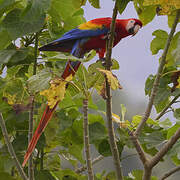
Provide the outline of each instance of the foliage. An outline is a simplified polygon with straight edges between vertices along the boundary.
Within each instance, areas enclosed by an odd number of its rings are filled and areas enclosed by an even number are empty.
[[[35,52],[35,35],[38,35],[38,47],[39,47],[59,37],[64,33],[82,23],[85,22],[84,13],[82,6],[86,5],[87,0],[45,0],[41,1],[35,0],[30,1],[4,0],[0,0],[0,70],[4,77],[0,77],[0,111],[3,115],[14,149],[21,163],[27,146],[28,124],[31,97],[32,93],[35,97],[35,102],[34,121],[36,127],[41,117],[47,101],[51,108],[57,101],[61,101],[53,117],[39,141],[34,155],[35,175],[35,180],[47,179],[52,180],[56,179],[63,180],[83,180],[87,179],[87,175],[83,173],[79,174],[73,170],[67,169],[63,169],[62,160],[64,157],[75,169],[80,165],[85,165],[85,160],[83,154],[84,145],[83,138],[83,117],[82,113],[83,99],[88,96],[88,107],[90,111],[88,115],[89,123],[90,144],[93,144],[99,154],[107,157],[112,155],[108,139],[107,127],[105,122],[104,101],[106,98],[104,75],[108,78],[108,82],[113,90],[122,89],[115,75],[110,71],[105,70],[100,61],[95,62],[88,66],[84,66],[84,62],[90,61],[95,55],[94,51],[88,53],[85,59],[78,59],[83,62],[74,78],[70,77],[64,81],[60,79],[60,75],[64,68],[67,59],[78,60],[76,58],[66,54],[53,52],[38,52],[37,74],[33,76],[33,64],[36,57]],[[167,56],[165,67],[161,76],[157,94],[155,98],[154,105],[156,112],[163,115],[172,110],[175,121],[174,125],[170,119],[163,117],[161,120],[153,118],[148,119],[139,139],[144,151],[152,157],[158,151],[160,146],[172,137],[176,131],[180,126],[180,108],[170,104],[174,98],[180,97],[180,75],[179,71],[180,63],[180,32],[177,32],[173,37]],[[134,0],[133,3],[139,17],[143,24],[151,23],[156,14],[168,16],[168,24],[171,28],[175,15],[175,11],[180,8],[180,1],[176,0]],[[126,109],[124,105],[121,105],[121,115],[113,114],[113,120],[117,127],[116,139],[119,155],[122,156],[122,151],[127,147],[133,149],[134,147],[128,134],[129,130],[135,130],[143,117],[140,115],[136,115],[131,119],[127,120],[125,115]],[[0,131],[0,177],[9,180],[19,180],[20,177],[10,156],[4,142],[2,133]],[[168,32],[158,29],[151,34],[154,38],[151,43],[150,47],[152,55],[161,54],[161,50],[163,50],[168,37]],[[171,161],[176,165],[180,165],[180,156],[179,152],[180,142],[179,140],[166,155],[171,158]],[[155,75],[150,74],[146,81],[145,88],[145,94],[150,97]],[[109,179],[114,180],[115,176],[114,172],[106,173],[103,172],[95,174],[96,179]],[[143,173],[141,170],[134,170],[124,179],[141,179]],[[132,0],[118,0],[118,10],[120,14],[124,11],[128,4]],[[104,1],[94,0],[88,0],[91,5],[95,8],[100,8],[100,3]],[[112,70],[119,70],[119,63],[113,58],[113,63]],[[100,95],[95,102],[94,97],[96,92]],[[151,177],[155,180],[158,177]]]

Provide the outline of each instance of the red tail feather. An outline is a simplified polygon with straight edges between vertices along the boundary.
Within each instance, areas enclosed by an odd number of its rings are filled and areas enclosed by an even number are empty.
[[[47,105],[45,110],[40,121],[38,126],[28,146],[28,148],[24,157],[24,161],[22,165],[24,167],[26,163],[31,155],[40,137],[42,133],[46,127],[48,123],[52,117],[55,110],[59,102],[59,100],[51,110],[48,105]],[[61,77],[64,79],[70,75],[71,73],[74,77],[75,72],[78,70],[78,66],[79,67],[81,62],[77,61],[76,62],[68,61],[68,62],[64,71]]]

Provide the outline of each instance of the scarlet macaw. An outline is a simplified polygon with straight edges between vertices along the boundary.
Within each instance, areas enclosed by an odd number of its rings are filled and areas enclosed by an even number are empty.
[[[73,29],[66,33],[60,38],[38,49],[41,51],[50,51],[69,52],[74,56],[79,58],[83,58],[85,53],[86,53],[93,49],[98,53],[100,59],[103,59],[106,49],[106,42],[108,34],[110,30],[111,18],[107,17],[108,18],[102,18],[94,19],[78,26],[77,28]],[[132,18],[130,19],[116,19],[115,25],[114,46],[122,39],[130,35],[135,35],[142,26],[142,22],[137,19]],[[51,108],[47,105],[39,124],[28,146],[27,152],[24,157],[24,161],[22,165],[24,167],[26,163],[33,151],[35,147],[40,136],[44,130],[52,116],[59,102],[59,100],[53,108]],[[70,74],[74,75],[78,68],[81,62],[79,61],[68,61],[68,62],[62,75],[60,76],[64,79],[70,75]]]

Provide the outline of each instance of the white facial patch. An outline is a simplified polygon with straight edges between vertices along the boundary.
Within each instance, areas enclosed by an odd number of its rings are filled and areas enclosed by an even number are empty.
[[[136,20],[129,20],[126,26],[126,30],[128,31],[130,29],[134,27],[135,21]]]

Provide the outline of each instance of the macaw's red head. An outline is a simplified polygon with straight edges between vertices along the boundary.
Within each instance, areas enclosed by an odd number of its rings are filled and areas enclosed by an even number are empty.
[[[131,19],[116,19],[116,31],[118,35],[119,35],[121,39],[130,35],[134,36],[139,30],[142,26],[142,22],[140,20],[133,18],[129,18]]]
[[[129,35],[133,35],[134,36],[139,30],[142,26],[142,22],[141,21],[137,19],[131,18],[132,19],[127,19],[126,22],[125,26],[126,30],[129,34]]]

